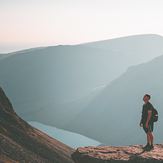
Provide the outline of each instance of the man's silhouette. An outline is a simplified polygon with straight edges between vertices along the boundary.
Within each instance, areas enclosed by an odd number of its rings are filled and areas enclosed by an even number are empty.
[[[143,147],[143,149],[149,151],[153,149],[154,149],[153,142],[154,137],[152,131],[153,133],[154,122],[153,122],[151,117],[152,117],[153,106],[149,101],[151,97],[149,94],[145,94],[143,98],[144,103],[143,106],[141,119],[140,124],[141,128],[142,126],[147,136],[147,142],[146,146]]]

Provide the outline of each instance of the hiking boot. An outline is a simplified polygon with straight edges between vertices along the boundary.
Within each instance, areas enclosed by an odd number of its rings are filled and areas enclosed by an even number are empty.
[[[154,145],[153,144],[150,146],[151,150],[153,150],[154,149]]]
[[[154,149],[154,146],[152,145],[148,145],[150,146],[146,146],[148,147],[144,150],[149,151],[150,151]]]
[[[143,148],[145,150],[150,146],[148,142]]]

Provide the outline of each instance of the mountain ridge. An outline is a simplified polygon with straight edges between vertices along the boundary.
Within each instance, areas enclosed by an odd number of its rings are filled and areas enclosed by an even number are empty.
[[[156,37],[162,38],[163,36],[158,34],[152,34],[148,33],[150,34],[139,34],[124,36],[113,38],[106,39],[96,40],[86,42],[75,44],[60,44],[56,45],[44,46],[40,46],[28,48],[23,49],[14,51],[13,52],[3,53],[1,54],[11,54],[20,53],[18,52],[23,53],[28,51],[28,50],[30,51],[40,49],[55,47],[64,46],[74,46],[83,45],[95,43],[108,41],[113,40],[122,39],[124,38],[137,37],[143,36]]]

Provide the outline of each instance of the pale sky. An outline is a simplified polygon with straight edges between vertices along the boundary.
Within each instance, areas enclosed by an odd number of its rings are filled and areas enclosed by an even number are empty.
[[[149,33],[163,35],[163,0],[0,0],[0,53],[4,52],[8,52],[25,48],[63,44],[75,44],[92,41],[108,39],[137,34],[147,34]]]

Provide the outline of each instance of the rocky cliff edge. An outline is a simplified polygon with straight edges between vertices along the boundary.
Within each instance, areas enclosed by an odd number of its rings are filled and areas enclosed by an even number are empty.
[[[142,148],[143,146],[142,145],[122,146],[114,147],[116,146],[104,146],[92,147],[94,146],[81,147],[77,148],[75,152],[72,155],[72,157],[75,162],[76,163],[163,163],[163,145],[159,144],[157,144],[154,146],[154,150],[148,152],[143,150]]]

